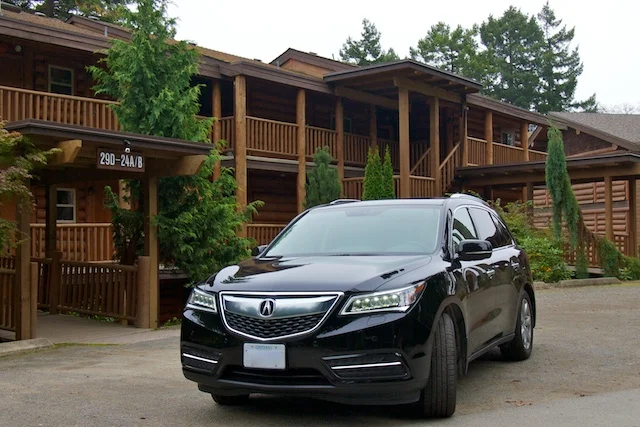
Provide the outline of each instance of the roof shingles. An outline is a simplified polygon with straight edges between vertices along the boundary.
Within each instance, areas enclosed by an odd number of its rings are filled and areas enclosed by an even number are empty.
[[[640,144],[640,114],[619,114],[597,113],[586,113],[582,112],[578,113],[570,112],[555,112],[548,114],[568,122],[569,126],[571,122],[597,130],[625,140],[632,143]]]

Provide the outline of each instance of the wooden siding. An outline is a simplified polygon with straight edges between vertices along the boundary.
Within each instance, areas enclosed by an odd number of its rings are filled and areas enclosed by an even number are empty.
[[[259,223],[280,224],[287,224],[297,213],[296,182],[296,174],[265,171],[250,170],[248,174],[248,189],[247,193],[249,201],[261,200],[265,203],[264,207],[260,208],[258,214],[253,218],[253,222]]]

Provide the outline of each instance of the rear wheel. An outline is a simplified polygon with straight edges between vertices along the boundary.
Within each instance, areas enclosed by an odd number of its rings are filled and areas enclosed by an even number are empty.
[[[249,399],[249,395],[242,395],[228,396],[224,395],[210,394],[215,402],[220,405],[228,406],[241,405],[247,403]]]
[[[432,352],[430,373],[428,383],[421,393],[420,408],[424,416],[431,417],[450,417],[455,411],[456,404],[457,370],[458,366],[457,362],[455,329],[453,320],[447,313],[443,313],[436,327],[434,339],[434,346]]]
[[[514,361],[520,361],[528,359],[531,354],[533,346],[533,313],[532,306],[529,295],[525,292],[520,302],[515,332],[515,336],[512,341],[507,344],[500,346],[501,352],[504,359]]]

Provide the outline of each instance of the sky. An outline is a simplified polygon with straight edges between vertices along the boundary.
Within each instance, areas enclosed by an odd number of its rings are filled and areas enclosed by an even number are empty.
[[[289,47],[331,58],[339,59],[339,50],[348,36],[359,40],[364,17],[373,22],[382,34],[381,42],[384,49],[392,48],[402,57],[409,54],[409,47],[425,36],[430,27],[441,20],[453,27],[459,24],[465,27],[481,23],[491,14],[498,18],[511,4],[528,14],[538,14],[546,0],[460,0],[453,1],[361,0],[325,0],[319,3],[297,0],[237,0],[233,1],[207,0],[174,0],[167,13],[178,20],[177,39],[193,41],[201,46],[269,63]],[[640,0],[609,0],[597,3],[593,0],[550,0],[550,6],[568,28],[575,27],[574,46],[578,46],[584,70],[578,81],[576,97],[580,101],[595,93],[599,102],[606,106],[625,104],[640,105],[640,85],[635,82],[640,70],[640,26],[637,21],[640,14]]]

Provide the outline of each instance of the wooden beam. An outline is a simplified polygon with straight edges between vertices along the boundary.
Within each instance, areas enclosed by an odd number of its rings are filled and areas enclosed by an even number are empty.
[[[246,80],[244,75],[236,75],[234,83],[234,105],[235,127],[235,176],[237,184],[236,196],[239,211],[246,209],[247,203],[247,145],[246,122],[246,109],[247,105],[246,94]],[[246,236],[246,226],[240,232],[240,236]]]
[[[485,125],[484,136],[486,143],[486,164],[490,165],[494,163],[493,158],[493,116],[492,111],[487,110],[485,114]]]
[[[446,119],[446,154],[450,153],[453,149],[454,145],[454,121],[455,119],[451,110],[448,107],[445,111]]]
[[[626,253],[630,256],[637,257],[637,248],[638,244],[637,237],[637,187],[635,178],[630,178],[628,181],[628,186],[629,196],[628,198],[629,208],[629,247]]]
[[[57,187],[54,185],[45,186],[45,257],[51,257],[52,253],[56,251],[56,243],[57,213]]]
[[[428,96],[432,96],[436,97],[459,104],[462,103],[462,96],[456,93],[445,90],[428,84],[416,82],[404,77],[394,77],[393,80],[396,87],[402,88]]]
[[[83,145],[81,140],[73,139],[75,140],[71,140],[61,141],[56,145],[56,148],[61,150],[61,152],[56,153],[53,157],[49,162],[50,165],[57,165],[68,164],[73,163],[76,159]]]
[[[221,96],[221,85],[220,80],[213,80],[212,97],[212,114],[215,120],[213,125],[212,136],[212,142],[216,144],[222,139],[220,118],[222,117]],[[221,170],[220,162],[219,161],[214,165],[213,178],[216,179],[220,176]],[[231,143],[227,140],[227,144]],[[224,148],[228,148],[228,146]]]
[[[404,87],[399,87],[398,92],[399,100],[398,104],[399,110],[399,146],[400,186],[399,198],[411,198],[410,175],[410,137],[409,128],[410,124],[409,115],[409,90]]]
[[[613,180],[611,176],[604,177],[605,193],[605,210],[606,232],[606,236],[609,241],[614,242],[613,215],[613,191],[612,184]]]
[[[529,147],[528,126],[529,126],[527,122],[521,122],[521,142],[523,151],[524,159],[525,162],[530,160],[529,153]]]
[[[306,191],[305,187],[306,181],[306,96],[305,89],[298,89],[296,101],[297,144],[298,156],[297,190],[297,194],[298,214],[304,210],[304,204],[306,196]]]
[[[537,126],[533,133],[529,136],[529,144],[532,144],[535,140],[544,127],[540,125],[535,125]]]
[[[371,146],[373,147],[377,146],[377,109],[375,104],[371,104],[369,107],[370,111],[370,130],[369,128],[370,140]]]
[[[430,159],[431,175],[435,180],[434,184],[435,188],[435,196],[437,197],[441,195],[442,188],[441,185],[440,160],[440,131],[439,98],[435,97],[429,101],[430,131]]]
[[[357,90],[349,88],[338,86],[334,90],[335,96],[342,97],[352,99],[358,101],[383,107],[394,110],[398,110],[398,106],[394,100],[381,96],[376,95],[362,91]]]
[[[16,214],[17,230],[16,241],[19,242],[15,250],[15,295],[14,304],[15,328],[16,340],[25,340],[35,337],[34,325],[31,325],[31,298],[36,296],[31,295],[30,247],[30,222],[31,216],[30,201],[28,198],[17,202],[16,207]]]
[[[153,329],[158,327],[159,297],[159,279],[158,275],[159,261],[157,231],[157,226],[153,226],[151,222],[158,213],[158,179],[155,177],[147,177],[143,182],[144,228],[144,256],[149,257],[148,287],[145,300],[148,301],[148,326]]]
[[[190,156],[185,156],[169,164],[165,162],[151,166],[149,171],[147,171],[147,175],[162,176],[186,176],[198,174],[207,158],[205,155],[192,155]]]
[[[462,150],[462,166],[464,167],[468,165],[468,160],[469,154],[468,150],[467,129],[467,118],[468,114],[466,101],[463,101],[461,105],[460,111],[459,126],[459,137]]]
[[[344,169],[345,165],[344,152],[344,113],[343,102],[342,98],[337,98],[335,108],[336,138],[336,152],[338,171],[339,178],[341,185],[344,178]],[[343,188],[341,191],[341,196],[343,196]]]

